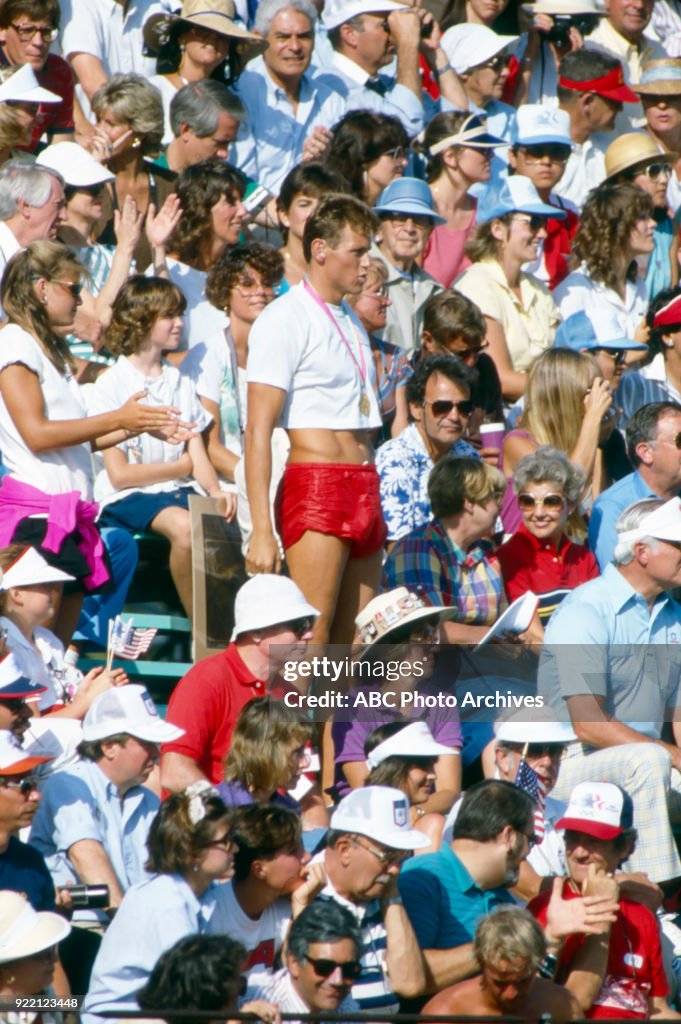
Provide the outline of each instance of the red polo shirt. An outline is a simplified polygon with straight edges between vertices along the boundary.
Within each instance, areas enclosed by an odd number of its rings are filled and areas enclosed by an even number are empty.
[[[540,540],[530,533],[522,523],[516,532],[496,553],[500,563],[507,596],[511,602],[531,589],[540,599],[538,613],[544,626],[555,609],[570,590],[600,575],[600,571],[594,555],[585,546],[574,544],[563,536],[558,547],[548,541]]]
[[[251,700],[266,694],[265,682],[255,678],[240,656],[235,644],[231,643],[224,651],[198,662],[176,685],[168,704],[167,721],[184,729],[186,734],[176,741],[162,745],[162,753],[176,752],[192,759],[212,783],[220,783],[223,778],[223,761],[228,751],[235,722],[242,707]]]

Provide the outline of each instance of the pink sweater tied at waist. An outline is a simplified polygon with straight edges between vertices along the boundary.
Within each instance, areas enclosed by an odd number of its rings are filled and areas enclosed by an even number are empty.
[[[0,546],[4,547],[12,543],[16,529],[23,520],[35,515],[47,515],[47,530],[42,546],[48,551],[58,554],[66,537],[78,531],[77,545],[90,569],[90,575],[82,581],[92,591],[109,580],[109,573],[103,558],[104,546],[95,522],[98,511],[98,503],[82,500],[79,491],[54,494],[45,493],[8,475],[0,483]]]

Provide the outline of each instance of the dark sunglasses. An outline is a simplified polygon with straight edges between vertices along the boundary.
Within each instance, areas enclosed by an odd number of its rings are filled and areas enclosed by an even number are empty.
[[[488,68],[496,72],[498,72],[508,65],[510,58],[504,54],[498,54],[498,55],[478,66],[475,70],[482,68]]]
[[[526,757],[537,759],[548,756],[551,760],[558,760],[562,757],[565,747],[562,743],[530,743],[525,745],[515,744],[514,749],[519,753]]]
[[[93,198],[97,198],[103,190],[104,184],[102,183],[85,186],[67,186],[65,190],[66,198],[68,202],[76,193],[84,193]]]
[[[605,353],[612,358],[616,365],[622,365],[626,362],[627,354],[627,350],[620,350],[605,348],[600,348],[593,351]]]
[[[313,627],[313,619],[309,617],[304,617],[285,623],[286,628],[293,632],[296,637],[300,639],[307,633],[311,631]]]
[[[38,780],[38,775],[28,775],[20,780],[16,781],[5,778],[0,779],[0,788],[8,789],[19,792],[24,796],[28,795],[37,788]]]
[[[533,509],[537,506],[553,510],[562,509],[565,503],[564,496],[554,493],[548,494],[542,498],[537,498],[533,495],[528,493],[521,493],[517,496],[518,504],[521,510],[529,510]]]
[[[222,836],[203,844],[205,848],[224,848],[235,845],[233,833],[229,832]]]
[[[303,959],[310,963],[317,975],[323,978],[328,978],[338,968],[340,968],[344,981],[352,981],[358,978],[362,970],[361,964],[355,960],[343,962],[338,962],[328,959],[318,959],[307,956]]]
[[[461,416],[467,417],[472,413],[474,406],[473,400],[465,400],[457,402],[449,400],[439,400],[429,401],[424,399],[423,404],[424,406],[428,405],[432,406],[432,410],[435,417],[440,418],[447,416],[456,408],[458,412]]]
[[[667,163],[653,163],[635,173],[634,177],[640,174],[644,174],[650,179],[654,181],[658,179],[662,176],[669,178],[671,175],[671,166]]]
[[[512,214],[512,219],[518,221],[527,225],[532,233],[536,233],[542,228],[546,226],[547,217],[539,214],[528,214],[521,212]]]
[[[519,146],[518,149],[531,161],[537,161],[548,157],[551,162],[560,163],[565,162],[569,159],[571,152],[570,146],[557,143],[553,144],[548,143],[535,145]]]
[[[0,707],[4,708],[12,714],[16,714],[23,710],[28,705],[24,698],[5,698],[0,700]]]
[[[79,299],[84,286],[79,282],[68,282],[56,279],[52,279],[51,283],[60,285],[70,291],[74,299]]]

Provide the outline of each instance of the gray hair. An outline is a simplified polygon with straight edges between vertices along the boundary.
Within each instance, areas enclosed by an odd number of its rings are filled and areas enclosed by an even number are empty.
[[[549,445],[544,445],[520,459],[513,475],[513,484],[516,494],[525,490],[529,484],[544,482],[553,484],[560,489],[569,503],[574,505],[578,502],[585,484],[585,475],[582,469],[570,462],[565,453]]]
[[[145,155],[157,152],[163,139],[164,123],[163,103],[160,91],[141,74],[114,74],[97,89],[90,104],[95,115],[100,118],[106,109],[110,109],[114,116],[119,120],[127,123],[133,132],[142,136],[142,153]]]
[[[188,84],[176,92],[170,103],[170,123],[174,137],[179,137],[181,124],[186,124],[198,138],[210,137],[217,129],[220,114],[224,113],[240,122],[246,120],[246,111],[240,99],[222,84],[210,79]]]
[[[644,498],[630,505],[621,513],[615,525],[616,531],[618,536],[624,532],[638,528],[650,514],[665,504],[664,500],[656,498]],[[643,536],[634,541],[627,540],[617,541],[614,551],[612,560],[616,566],[623,566],[629,564],[634,558],[634,545],[643,542],[655,548],[658,544],[654,538]]]
[[[5,221],[11,218],[17,211],[19,201],[23,200],[27,205],[39,208],[44,206],[50,199],[54,178],[64,186],[63,177],[57,172],[21,159],[13,159],[5,164],[0,170],[0,221]]]
[[[351,940],[356,950],[356,957],[360,954],[363,945],[361,933],[357,921],[352,913],[334,900],[311,902],[295,919],[291,925],[288,938],[288,953],[301,964],[307,956],[311,945],[318,943],[333,943],[347,939]]]
[[[258,6],[254,26],[255,30],[265,36],[269,33],[271,22],[283,10],[290,8],[308,17],[314,31],[317,20],[317,10],[309,0],[261,0]]]

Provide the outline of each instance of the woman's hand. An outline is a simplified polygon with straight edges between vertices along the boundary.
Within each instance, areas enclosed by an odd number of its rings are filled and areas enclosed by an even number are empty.
[[[141,391],[132,396],[119,410],[119,427],[131,435],[157,430],[163,430],[172,426],[176,427],[180,410],[173,407],[144,405],[141,400],[147,396],[147,391]]]
[[[600,424],[603,418],[608,412],[613,402],[612,389],[610,383],[603,378],[597,377],[593,382],[586,394],[584,401],[585,410],[585,414],[593,418]]]
[[[306,907],[312,903],[327,883],[327,874],[323,860],[309,865],[303,869],[304,882],[291,893],[292,916],[294,920]]]
[[[132,253],[136,247],[142,231],[143,215],[139,213],[137,204],[131,195],[125,197],[122,209],[114,211],[114,230],[118,246]]]
[[[89,140],[88,148],[92,157],[101,163],[106,163],[116,152],[133,134],[133,130],[130,129],[125,132],[113,142],[108,134],[101,128],[96,125]]]
[[[157,213],[154,203],[149,203],[145,224],[145,232],[150,245],[154,248],[165,248],[169,238],[179,222],[182,212],[178,196],[172,192],[166,199],[163,205]]]

